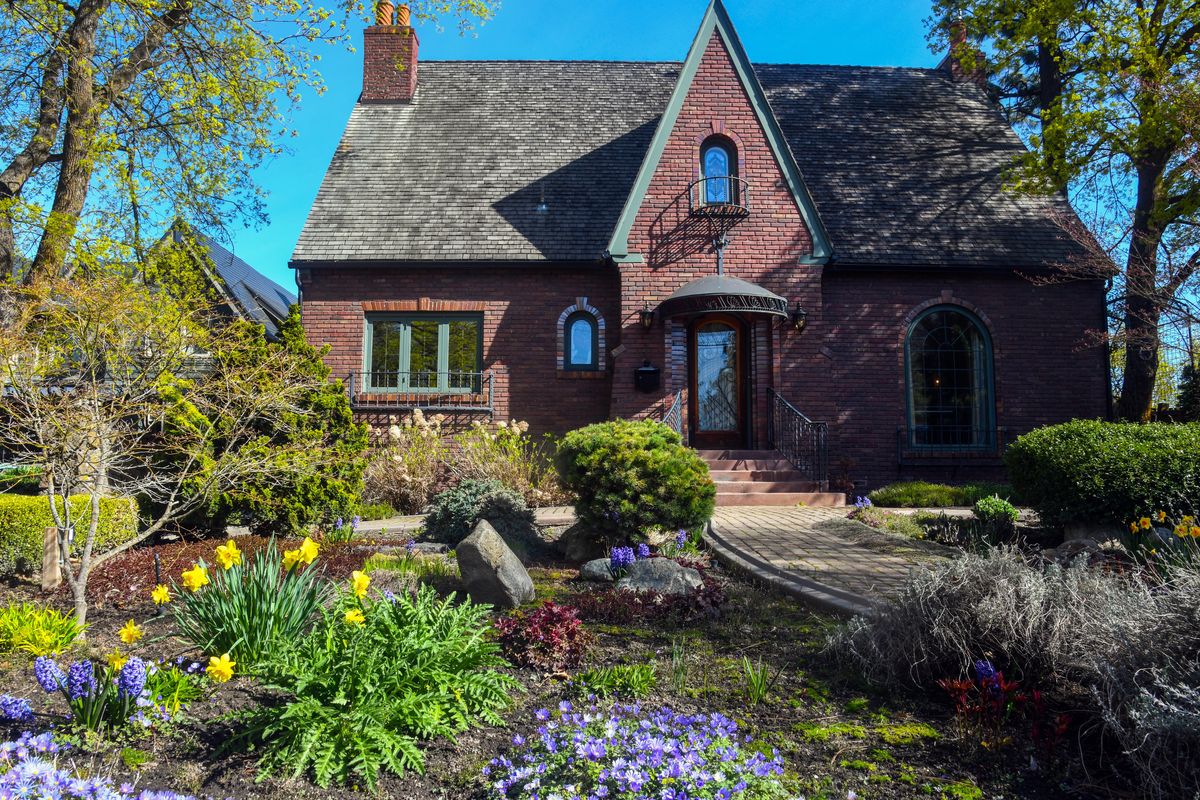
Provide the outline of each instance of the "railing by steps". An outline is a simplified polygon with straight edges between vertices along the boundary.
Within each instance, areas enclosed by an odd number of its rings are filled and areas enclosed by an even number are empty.
[[[672,404],[664,414],[661,422],[682,436],[682,389],[675,394]]]
[[[768,433],[770,445],[779,452],[799,471],[822,487],[827,486],[828,456],[828,424],[811,420],[774,390],[769,388],[768,397],[770,408],[768,420]]]

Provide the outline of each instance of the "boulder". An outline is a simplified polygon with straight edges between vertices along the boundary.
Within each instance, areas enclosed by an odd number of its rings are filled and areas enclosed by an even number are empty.
[[[684,567],[672,560],[665,558],[650,558],[636,561],[625,570],[625,574],[617,581],[615,588],[640,592],[654,592],[666,595],[684,595],[700,589],[703,585],[703,581],[698,570]]]
[[[582,562],[603,557],[607,552],[606,545],[581,524],[575,524],[563,532],[556,542],[556,547],[569,562]]]
[[[515,608],[533,600],[535,595],[533,583],[526,569],[504,540],[486,520],[481,520],[467,537],[458,544],[456,552],[460,572],[467,592],[475,602],[490,604],[497,608]]]
[[[606,558],[599,558],[588,561],[580,567],[580,577],[585,580],[611,583],[614,579],[611,569],[610,559]]]

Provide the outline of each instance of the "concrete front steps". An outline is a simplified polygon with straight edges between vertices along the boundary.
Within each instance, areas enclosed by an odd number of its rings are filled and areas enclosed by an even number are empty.
[[[800,504],[823,507],[841,507],[845,505],[845,496],[840,493],[821,491],[819,485],[807,479],[776,451],[699,449],[698,454],[709,465],[710,473],[717,487],[716,505],[721,506],[794,506]]]

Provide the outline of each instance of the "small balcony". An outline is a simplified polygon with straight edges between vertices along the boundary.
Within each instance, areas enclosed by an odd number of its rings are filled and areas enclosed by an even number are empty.
[[[689,214],[695,216],[731,220],[739,220],[749,216],[749,184],[743,179],[732,176],[718,176],[720,177],[703,178],[693,182],[689,188]]]
[[[367,371],[350,373],[347,379],[347,388],[352,409],[358,411],[409,411],[417,409],[434,412],[454,412],[471,411],[491,414],[493,410],[494,375],[491,371],[475,372],[416,372]]]

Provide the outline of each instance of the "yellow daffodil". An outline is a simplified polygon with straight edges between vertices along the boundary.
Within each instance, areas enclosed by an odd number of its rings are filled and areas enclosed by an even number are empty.
[[[1167,518],[1166,511],[1160,511],[1156,513],[1156,518],[1158,522],[1165,522]]]
[[[353,592],[357,598],[361,598],[365,597],[371,579],[365,573],[356,570],[352,572],[351,579]]]
[[[1139,529],[1136,522],[1131,522],[1129,526],[1131,533],[1137,533]]]
[[[1180,524],[1174,527],[1174,534],[1178,537],[1183,538],[1189,535],[1188,528],[1184,524]]]
[[[206,569],[203,565],[193,565],[193,568],[182,573],[182,579],[186,588],[193,592],[196,592],[205,585],[209,583],[209,580]]]
[[[160,584],[155,587],[151,594],[153,602],[157,605],[161,605],[169,603],[171,600],[171,596],[168,586]]]
[[[311,538],[306,536],[299,548],[300,559],[304,564],[309,565],[315,560],[319,553],[319,547]]]
[[[126,644],[131,644],[135,643],[143,637],[143,631],[133,620],[129,620],[119,631],[119,637],[122,642]]]
[[[293,569],[300,560],[301,556],[299,549],[284,551],[282,558],[282,565],[285,571]]]
[[[358,625],[363,625],[365,622],[365,618],[362,611],[356,608],[346,612],[344,616],[344,620],[347,624]]]
[[[1190,536],[1193,538],[1200,538],[1200,526],[1193,525],[1190,529]]]
[[[114,670],[119,670],[128,662],[128,658],[118,648],[106,656],[106,658],[110,666]]]
[[[220,565],[223,569],[227,570],[234,566],[242,564],[242,553],[231,538],[226,544],[218,546],[215,551],[217,560]]]
[[[236,663],[230,659],[229,654],[225,653],[219,657],[210,657],[206,672],[213,680],[219,683],[223,683],[229,681],[233,676]]]
[[[1152,525],[1152,520],[1148,517],[1142,517],[1139,521],[1139,525],[1142,530],[1146,530],[1150,529]]]

